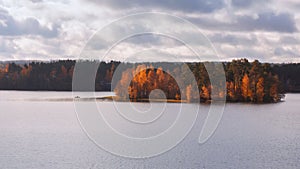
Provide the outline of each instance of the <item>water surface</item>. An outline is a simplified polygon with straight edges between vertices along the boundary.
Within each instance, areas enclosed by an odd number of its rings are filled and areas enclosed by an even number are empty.
[[[80,169],[87,168],[155,168],[160,169],[169,168],[173,169],[178,168],[255,168],[260,169],[271,168],[286,169],[299,168],[300,154],[300,94],[287,94],[284,102],[273,104],[252,104],[230,103],[226,104],[224,115],[216,132],[205,144],[199,146],[197,142],[209,105],[200,105],[201,110],[194,127],[187,137],[175,148],[159,156],[145,159],[129,159],[113,155],[96,146],[85,134],[78,123],[72,101],[62,101],[57,98],[64,98],[73,99],[72,92],[34,92],[0,91],[0,168],[10,169],[15,168],[76,168]],[[147,110],[148,103],[134,103],[137,108]],[[100,101],[96,103],[103,109],[113,103]],[[176,103],[167,103],[172,104],[176,107]],[[134,130],[132,134],[139,132]]]

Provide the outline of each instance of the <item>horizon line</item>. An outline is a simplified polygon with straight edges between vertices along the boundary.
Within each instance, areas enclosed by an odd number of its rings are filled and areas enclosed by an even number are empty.
[[[134,62],[128,61],[124,62],[119,60],[113,60],[101,61],[102,62],[108,63],[111,62],[132,63],[158,63],[162,62],[169,63],[192,63],[211,62],[231,62],[235,60],[239,60],[246,59],[250,62],[254,62],[256,60],[260,62],[260,63],[279,64],[299,64],[300,62],[274,62],[262,61],[258,59],[239,58],[233,58],[235,59],[228,60],[210,61],[206,60],[200,61],[140,61]],[[99,61],[101,60],[93,59],[94,60],[88,59],[69,58],[60,58],[56,59],[20,59],[4,60],[0,60],[0,63],[7,62],[48,62],[65,61]]]

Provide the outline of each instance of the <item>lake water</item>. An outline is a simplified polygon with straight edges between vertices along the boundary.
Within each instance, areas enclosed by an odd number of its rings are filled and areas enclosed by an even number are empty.
[[[205,143],[200,146],[197,142],[209,105],[200,105],[201,110],[194,126],[186,138],[174,148],[167,152],[155,157],[143,159],[133,159],[116,156],[103,150],[91,141],[80,127],[72,100],[72,92],[32,92],[0,91],[0,168],[7,169],[18,168],[30,168],[35,169],[48,168],[101,169],[106,168],[110,169],[119,168],[151,168],[160,169],[193,168],[197,169],[206,168],[250,168],[263,169],[267,168],[290,169],[300,168],[300,94],[287,94],[284,102],[273,104],[252,104],[230,103],[226,104],[222,120],[213,136]],[[98,106],[111,106],[111,102],[97,101]],[[147,108],[148,103],[133,103],[138,108]],[[175,107],[177,103],[168,103]]]

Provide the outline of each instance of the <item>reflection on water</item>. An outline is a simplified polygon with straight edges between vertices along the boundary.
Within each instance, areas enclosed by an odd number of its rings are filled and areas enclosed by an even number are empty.
[[[198,145],[197,140],[210,105],[201,105],[199,115],[195,125],[187,137],[175,148],[157,157],[145,159],[129,159],[115,156],[97,147],[85,134],[77,121],[73,103],[65,100],[42,100],[36,101],[35,98],[55,99],[60,98],[73,99],[72,92],[30,92],[0,91],[0,166],[5,169],[16,168],[98,168],[158,168],[162,169],[169,168],[251,168],[299,168],[300,154],[300,115],[299,110],[300,94],[287,94],[284,102],[273,104],[256,104],[227,103],[222,120],[216,132],[210,140],[202,145]],[[97,102],[98,106],[105,110],[110,102]],[[137,109],[142,109],[149,103],[133,103]],[[152,133],[144,132],[145,136]],[[137,130],[129,134],[136,134]]]

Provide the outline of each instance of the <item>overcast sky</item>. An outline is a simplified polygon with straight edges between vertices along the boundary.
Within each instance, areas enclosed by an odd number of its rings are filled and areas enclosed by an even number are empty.
[[[24,60],[35,59],[39,60],[62,59],[75,59],[93,34],[100,28],[121,17],[139,12],[147,12],[151,11],[162,12],[178,16],[188,20],[194,24],[210,39],[219,55],[222,60],[230,60],[236,58],[258,59],[263,62],[300,62],[300,0],[294,0],[187,0],[181,1],[169,0],[58,0],[0,0],[0,60]],[[154,37],[148,38],[137,38],[124,43],[122,51],[125,51],[132,47],[136,50],[142,51],[153,43],[154,46],[158,44],[165,47],[165,51],[172,54],[172,50],[167,50],[170,45],[170,40],[165,37]],[[188,53],[183,52],[179,46],[173,50],[177,49],[181,51],[182,57],[188,57]]]

